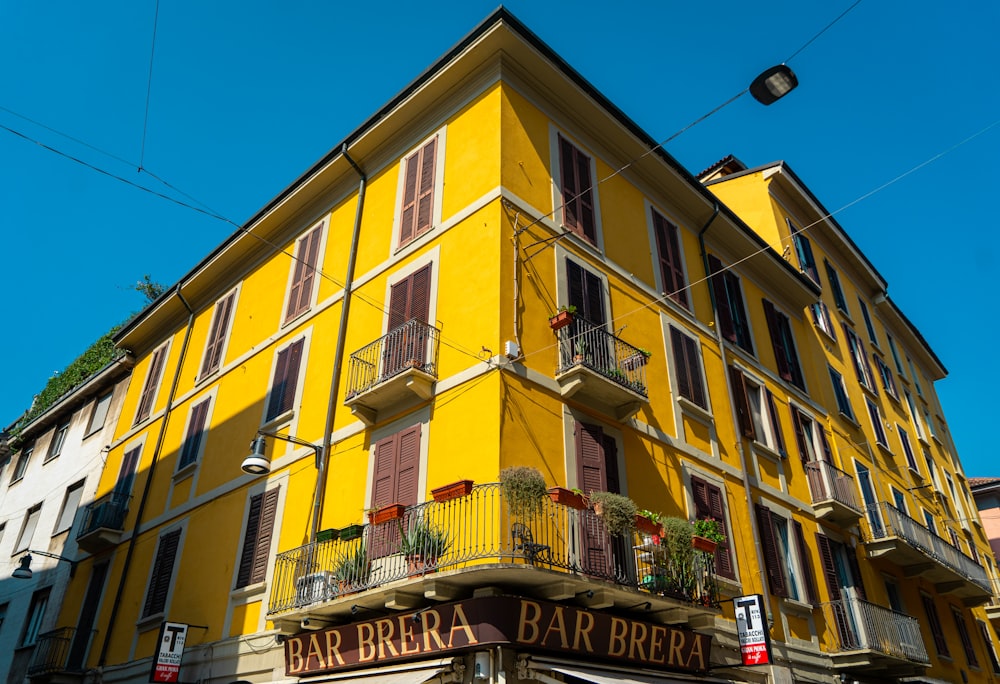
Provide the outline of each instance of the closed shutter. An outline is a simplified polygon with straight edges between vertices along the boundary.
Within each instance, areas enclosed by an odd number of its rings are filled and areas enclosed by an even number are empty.
[[[816,537],[822,566],[823,574],[831,601],[830,605],[842,649],[854,649],[859,647],[859,643],[851,627],[845,605],[841,602],[842,594],[834,558],[834,548],[828,537],[816,532]]]
[[[265,580],[280,487],[251,497],[250,506],[238,572],[236,588],[248,586]]]
[[[578,480],[584,493],[589,494],[596,491],[612,491],[608,475],[608,459],[605,452],[607,440],[602,428],[598,426],[577,422],[575,427],[577,456]],[[614,550],[611,544],[611,540],[599,516],[588,513],[580,517],[580,528],[582,567],[586,574],[609,579],[614,576]],[[617,466],[613,477],[617,481]],[[615,488],[619,484],[614,482]]]
[[[736,411],[741,434],[745,437],[752,439],[756,439],[756,433],[752,418],[750,405],[746,387],[745,377],[735,366],[729,366],[730,383],[732,387],[734,406]]]
[[[217,303],[215,307],[213,320],[204,356],[201,372],[201,377],[205,377],[214,372],[220,367],[222,360],[222,354],[229,328],[235,296],[234,291]]]
[[[142,617],[146,617],[163,612],[171,583],[176,554],[178,547],[181,530],[175,530],[160,537],[159,543],[144,607]]]
[[[829,443],[824,430],[819,424],[814,424],[821,446],[822,451],[821,458],[828,463],[833,463],[832,455]]]
[[[429,362],[428,356],[427,331],[422,325],[403,326],[413,319],[421,324],[428,324],[431,288],[431,263],[393,285],[390,290],[388,319],[387,324],[388,328],[383,350],[383,377],[390,377],[411,366],[410,362],[415,360],[417,366],[422,366]]]
[[[311,304],[315,274],[321,237],[321,227],[317,227],[298,240],[296,248],[292,280],[289,292],[288,303],[286,310],[285,321],[290,320],[307,310]]]
[[[609,491],[608,486],[604,448],[604,435],[601,427],[577,422],[576,427],[576,436],[578,475],[582,490],[586,496],[595,491]]]
[[[207,399],[193,407],[184,443],[182,447],[181,455],[178,465],[178,469],[185,467],[197,459],[205,431],[208,410],[211,399]]]
[[[969,666],[975,668],[979,667],[978,659],[968,631],[967,625],[962,613],[958,608],[952,607],[952,612],[955,623],[963,648]]]
[[[925,594],[921,594],[921,598],[926,615],[928,620],[928,624],[936,651],[939,656],[946,657],[950,657],[950,652],[940,621],[937,610],[932,597]]]
[[[802,524],[798,521],[793,521],[794,532],[795,536],[796,548],[800,567],[804,576],[807,599],[810,604],[816,605],[819,601],[816,583],[810,555],[805,540]]]
[[[112,501],[122,504],[125,504],[131,495],[139,458],[141,451],[141,446],[137,446],[125,453],[116,483],[112,493]]]
[[[717,548],[715,554],[715,568],[717,574],[735,580],[735,565],[729,543],[729,537],[725,514],[724,497],[722,490],[716,486],[696,477],[691,477],[693,499],[695,506],[695,517],[699,519],[712,518],[718,521],[720,530],[725,539]]]
[[[154,351],[151,361],[150,367],[143,390],[141,394],[135,423],[141,422],[149,417],[151,410],[153,401],[159,384],[166,354],[166,344]]]
[[[278,352],[273,383],[270,394],[266,420],[272,420],[293,408],[304,341],[300,339]]]
[[[678,393],[699,406],[706,408],[707,404],[701,376],[697,341],[671,327],[671,340],[678,382]]]
[[[562,181],[562,193],[564,226],[592,243],[596,241],[596,227],[590,166],[590,159],[568,141],[560,136],[559,140],[560,150],[560,169]]]
[[[774,446],[780,455],[787,457],[782,431],[774,397],[770,390],[765,390],[767,406],[769,414],[769,418],[775,442]]]
[[[758,504],[755,506],[758,520],[758,527],[770,589],[772,594],[782,597],[788,597],[789,594],[783,567],[783,560],[779,550],[770,510],[762,505]]]
[[[418,495],[421,425],[417,424],[377,442],[374,448],[374,465],[371,507],[378,508],[397,503],[408,507],[417,504]],[[373,526],[369,542],[372,557],[378,557],[397,552],[400,544],[400,525],[397,520]]]
[[[403,198],[401,207],[399,245],[405,244],[432,227],[437,151],[436,153],[437,136],[405,160]]]
[[[777,369],[781,378],[792,383],[793,378],[791,368],[789,364],[789,351],[786,347],[785,340],[782,334],[778,317],[780,315],[775,309],[772,303],[765,299],[762,302],[772,344]]]
[[[800,411],[792,407],[793,425],[797,444],[800,452],[800,458],[804,464],[813,460],[813,453],[807,440],[809,439],[805,432],[803,420],[809,420],[803,417]]]
[[[719,319],[720,331],[724,338],[730,342],[737,343],[737,338],[735,326],[725,280],[726,273],[720,260],[712,255],[708,255],[709,270],[711,274],[711,284],[715,297],[717,314]]]
[[[688,306],[687,292],[685,285],[681,256],[678,228],[658,213],[655,209],[651,209],[659,263],[664,291],[672,299],[684,307]]]
[[[867,596],[857,556],[856,550],[845,546],[845,553],[850,571],[852,576],[853,586],[857,595],[860,600],[867,601]]]
[[[237,579],[235,588],[245,587],[249,584],[254,555],[257,536],[259,532],[264,493],[251,497],[246,529],[244,537]]]

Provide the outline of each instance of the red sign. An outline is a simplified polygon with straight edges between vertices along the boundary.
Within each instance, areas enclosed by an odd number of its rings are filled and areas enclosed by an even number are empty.
[[[766,665],[771,664],[771,648],[763,595],[752,595],[736,598],[734,602],[738,635],[743,665]]]
[[[150,681],[154,684],[177,684],[188,626],[187,624],[164,622],[161,626],[157,649],[150,675]]]

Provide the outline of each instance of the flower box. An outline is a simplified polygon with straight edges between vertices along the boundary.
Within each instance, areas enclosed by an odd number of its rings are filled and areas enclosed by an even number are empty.
[[[648,361],[648,357],[644,354],[640,353],[636,353],[626,358],[621,361],[621,367],[627,371],[634,371],[646,365]]]
[[[693,535],[691,539],[692,548],[707,553],[715,553],[718,543],[703,536]]]
[[[575,509],[582,510],[587,507],[583,495],[566,488],[558,487],[553,487],[548,489],[548,493],[551,500],[555,503],[565,505]]]
[[[471,480],[461,480],[432,490],[432,495],[435,501],[440,502],[444,502],[452,499],[466,496],[470,494],[472,490],[474,482]]]
[[[373,512],[369,513],[369,519],[372,524],[380,524],[394,520],[402,519],[405,513],[406,507],[402,504],[394,503],[380,508]]]
[[[352,524],[340,530],[340,534],[339,537],[341,541],[349,541],[361,537],[364,530],[364,526],[359,524]]]
[[[564,327],[568,326],[573,320],[573,313],[566,311],[561,311],[549,318],[549,325],[553,331],[557,331]]]
[[[323,542],[330,541],[338,537],[340,530],[336,528],[330,528],[324,530],[318,531],[316,535],[316,541]]]
[[[650,535],[659,535],[661,531],[661,527],[659,523],[652,520],[642,515],[636,515],[635,518],[636,528],[639,533]]]

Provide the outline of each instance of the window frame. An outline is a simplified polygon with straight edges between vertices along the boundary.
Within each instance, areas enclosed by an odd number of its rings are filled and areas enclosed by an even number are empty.
[[[768,326],[777,373],[781,378],[804,392],[806,391],[805,381],[801,363],[797,351],[789,316],[775,307],[773,303],[765,298],[761,300]]]
[[[828,364],[828,373],[830,378],[838,408],[839,413],[849,420],[855,423],[857,422],[843,376],[841,373]]]
[[[677,398],[685,400],[705,411],[710,411],[710,404],[702,356],[701,340],[674,325],[669,325],[672,379]],[[683,359],[678,359],[678,343],[682,345],[682,351]],[[685,393],[685,380],[689,390]]]
[[[900,440],[900,443],[909,468],[918,475],[920,474],[916,459],[909,439],[909,435],[903,427],[897,423],[896,428],[897,434]]]
[[[423,139],[400,158],[392,233],[393,251],[397,251],[417,241],[442,224],[442,198],[444,185],[445,156],[447,133],[447,127],[443,126]],[[408,188],[407,184],[411,159],[417,164],[427,163],[428,158],[432,166],[430,188],[424,188],[421,182],[421,166],[416,166],[412,201],[407,199]],[[428,222],[426,226],[422,225],[420,220],[421,198],[429,197]],[[411,203],[413,204],[413,217],[408,230],[404,222],[404,215]],[[433,144],[433,152],[426,156],[426,151]]]
[[[867,353],[861,339],[848,324],[844,323],[843,328],[853,366],[860,386],[866,390],[877,396],[878,392],[873,373],[870,366]]]
[[[235,287],[217,300],[214,305],[202,357],[202,363],[199,374],[199,382],[217,373],[223,365],[235,316],[235,312],[239,287]]]
[[[791,405],[793,428],[802,463],[824,461],[833,464],[833,457],[829,442],[822,424],[811,415],[797,406]],[[811,446],[813,452],[803,451],[803,446]],[[808,458],[811,454],[815,458]]]
[[[35,448],[35,442],[33,441],[22,448],[18,454],[18,457],[11,472],[11,478],[7,486],[14,484],[23,480]]]
[[[733,392],[738,426],[743,436],[753,441],[753,443],[785,458],[787,453],[774,396],[763,381],[736,366],[729,366],[730,382]]]
[[[88,437],[103,429],[105,423],[110,410],[110,406],[113,400],[114,394],[113,389],[97,397],[94,401],[85,431],[84,438]],[[94,421],[100,413],[101,416],[99,424]]]
[[[647,214],[649,231],[653,248],[654,278],[657,291],[662,293],[668,299],[687,310],[691,311],[691,303],[688,291],[688,280],[680,224],[667,217],[665,213],[661,212],[651,204],[647,203],[649,210]]]
[[[29,550],[34,535],[38,528],[38,523],[41,517],[41,510],[44,502],[39,502],[26,510],[18,537],[13,548],[13,554],[19,554]],[[25,533],[30,528],[30,532]]]
[[[280,424],[289,421],[300,404],[306,365],[308,356],[308,335],[300,335],[276,349],[273,358],[271,374],[265,399],[262,425]],[[281,356],[285,354],[294,354],[293,347],[300,345],[297,359]],[[289,393],[288,383],[294,375],[294,385]],[[294,360],[296,365],[294,371],[289,370],[289,363]]]
[[[171,340],[167,340],[153,350],[150,356],[150,362],[146,370],[146,376],[143,384],[143,388],[138,401],[133,426],[137,426],[149,419],[156,404],[171,346]]]
[[[840,311],[850,318],[850,313],[847,305],[847,301],[840,280],[839,275],[829,260],[824,259],[824,263],[831,292],[834,298],[835,304]]]
[[[893,374],[891,370],[881,357],[877,355],[873,355],[877,371],[881,379],[882,386],[887,395],[898,401],[899,397]]]
[[[66,440],[71,424],[71,420],[67,419],[57,425],[53,432],[46,455],[42,463],[46,463],[60,456],[65,445]]]
[[[183,543],[184,527],[177,527],[163,532],[158,538],[157,546],[150,569],[149,579],[140,614],[140,625],[145,623],[166,614],[172,596],[175,576]]]
[[[694,519],[712,518],[719,521],[725,540],[717,546],[715,554],[715,574],[729,580],[738,581],[738,565],[733,543],[731,541],[733,534],[728,514],[727,498],[724,484],[714,481],[702,473],[693,471],[688,474],[689,485],[688,490],[690,497],[688,509]]]
[[[175,472],[179,472],[200,462],[204,453],[214,404],[214,392],[199,397],[200,401],[192,401],[190,410],[188,412],[184,429],[184,437],[179,450]],[[192,434],[199,422],[201,427],[197,427],[197,434]],[[204,407],[200,416],[196,413]]]
[[[968,626],[962,611],[954,605],[950,605],[952,614],[963,650],[969,667],[979,670],[980,666],[970,634],[968,630]]]
[[[711,272],[709,279],[714,295],[717,316],[719,321],[719,331],[723,338],[734,344],[749,354],[754,356],[753,332],[740,277],[713,254],[708,254],[709,268]]]
[[[244,528],[238,560],[235,564],[236,575],[234,583],[234,590],[242,589],[257,584],[266,582],[271,563],[273,542],[277,540],[276,525],[279,513],[279,505],[281,497],[281,486],[277,485],[270,488],[250,495],[247,501],[247,509],[244,519]]]
[[[921,601],[927,618],[927,625],[932,637],[936,652],[939,657],[947,658],[951,657],[940,619],[933,597],[925,593],[920,592]]]
[[[837,342],[837,335],[833,321],[826,303],[821,300],[818,300],[810,306],[813,322],[816,328],[826,335],[833,342]]]
[[[85,483],[85,479],[81,479],[67,487],[59,513],[53,531],[53,536],[67,531],[71,531],[76,517],[76,513],[82,500],[83,490]],[[74,501],[70,506],[71,498],[74,492],[79,492]],[[64,519],[68,511],[70,511],[68,523]]]
[[[602,225],[600,211],[599,189],[595,180],[597,178],[596,155],[592,154],[576,141],[561,131],[553,129],[552,172],[554,212],[552,218],[570,234],[586,244],[603,251]],[[578,192],[567,201],[564,162],[564,146],[571,150],[573,158],[571,162],[576,172],[580,170],[582,162],[581,157],[587,161],[588,176],[587,181],[589,185],[586,190]],[[570,202],[585,205],[584,199],[588,196],[590,201],[590,210],[593,216],[592,236],[588,236],[586,221],[582,219],[569,222]],[[579,181],[578,174],[574,172],[574,183]]]
[[[790,218],[786,218],[786,223],[790,233],[799,263],[800,271],[808,276],[816,285],[821,286],[817,264],[812,250],[811,241],[805,236],[804,231],[797,228]]]
[[[771,594],[789,600],[814,605],[818,602],[815,575],[801,525],[787,510],[777,510],[758,502],[755,506],[759,534],[765,562],[764,574],[768,579],[768,586]]]
[[[890,449],[884,422],[878,404],[869,397],[865,397],[869,417],[872,423],[876,444],[889,451]]]
[[[33,592],[18,644],[20,648],[35,646],[43,624],[48,606],[51,590],[51,585],[37,590]]]
[[[287,281],[281,317],[281,327],[287,326],[308,313],[315,305],[322,269],[329,218],[328,215],[313,224],[296,238]]]
[[[867,333],[871,344],[876,348],[881,348],[878,339],[868,307],[864,300],[859,295],[858,297],[859,306],[862,313],[862,317],[865,324]]]

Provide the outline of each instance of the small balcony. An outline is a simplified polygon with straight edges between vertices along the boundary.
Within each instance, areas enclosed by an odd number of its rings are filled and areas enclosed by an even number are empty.
[[[82,525],[77,535],[77,543],[80,548],[91,553],[95,553],[117,545],[121,539],[124,529],[124,523],[131,497],[113,493],[86,506]]]
[[[986,604],[993,596],[991,584],[983,567],[956,547],[885,501],[867,507],[863,529],[863,539],[869,558],[882,558],[890,561],[901,567],[907,576],[921,576],[935,583],[935,588],[939,593],[950,594],[959,599],[969,608]]]
[[[930,662],[921,634],[918,620],[907,615],[864,601],[852,598],[847,598],[821,605],[828,629],[835,636],[835,647],[831,655],[834,669],[845,671],[857,670],[882,676],[897,677],[922,673]]]
[[[430,502],[407,508],[401,518],[378,524],[367,524],[355,539],[321,541],[280,553],[276,559],[268,618],[295,630],[302,619],[330,620],[349,616],[354,608],[373,610],[406,610],[420,606],[423,599],[446,601],[470,596],[478,588],[490,586],[555,601],[573,600],[591,609],[643,607],[674,622],[702,615],[717,614],[718,599],[712,555],[693,550],[684,558],[672,558],[650,538],[638,534],[610,535],[599,517],[590,509],[581,510],[545,499],[538,511],[526,516],[512,516],[497,484],[477,485],[469,495],[446,502]]]
[[[414,397],[423,400],[432,398],[434,383],[437,379],[437,365],[440,332],[436,328],[415,319],[411,320],[351,354],[348,365],[348,380],[345,404],[359,420],[370,426],[376,422],[379,411]]]
[[[625,420],[639,411],[643,404],[649,403],[645,369],[647,357],[640,349],[629,344],[607,331],[603,325],[597,325],[577,316],[570,325],[558,330],[559,362],[555,374],[562,396],[593,404],[620,420]]]
[[[991,584],[994,593],[988,603],[984,606],[988,620],[991,622],[995,629],[1000,629],[1000,580],[993,578]]]
[[[74,636],[76,629],[68,627],[64,627],[39,635],[37,639],[32,657],[27,669],[27,676],[32,682],[53,683],[69,683],[76,684],[83,681],[84,672],[78,668],[70,669],[68,664]]]
[[[814,512],[819,519],[844,527],[854,526],[863,514],[863,508],[859,500],[854,478],[826,461],[813,461],[805,464],[805,469],[810,488]]]

